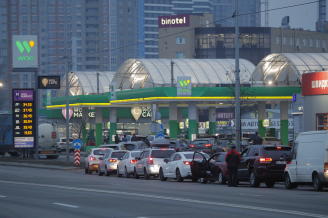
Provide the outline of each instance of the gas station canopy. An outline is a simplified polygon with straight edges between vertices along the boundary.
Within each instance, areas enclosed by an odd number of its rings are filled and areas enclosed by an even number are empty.
[[[148,88],[170,86],[171,84],[171,60],[173,63],[174,82],[178,76],[190,76],[193,86],[215,86],[219,84],[230,84],[234,83],[235,61],[234,59],[161,59],[129,59],[123,63],[114,77],[112,84],[114,84],[116,89],[131,89]],[[255,68],[255,66],[250,62],[244,59],[240,59],[240,73],[241,83],[249,84],[251,76]]]
[[[275,53],[267,56],[258,64],[252,76],[251,80],[254,85],[286,86],[300,86],[301,82],[302,74],[305,73],[321,71],[328,71],[328,53],[283,53],[279,54]]]

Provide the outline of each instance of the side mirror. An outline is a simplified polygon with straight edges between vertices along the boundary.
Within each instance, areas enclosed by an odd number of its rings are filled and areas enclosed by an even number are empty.
[[[164,159],[164,162],[167,163],[169,162],[169,159]]]

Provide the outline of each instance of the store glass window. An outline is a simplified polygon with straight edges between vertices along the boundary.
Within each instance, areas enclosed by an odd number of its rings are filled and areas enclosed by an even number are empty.
[[[320,113],[316,114],[316,129],[319,130],[328,130],[328,113]]]

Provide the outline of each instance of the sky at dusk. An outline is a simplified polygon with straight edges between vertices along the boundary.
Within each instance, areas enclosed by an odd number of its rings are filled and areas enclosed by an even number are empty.
[[[269,26],[276,27],[281,27],[281,19],[285,16],[290,15],[290,24],[291,28],[301,28],[309,30],[315,30],[315,23],[317,19],[317,3],[301,6],[285,9],[269,12]],[[269,9],[282,7],[297,4],[310,2],[314,0],[269,0]],[[264,24],[264,17],[262,13],[262,20],[263,18],[262,24]]]

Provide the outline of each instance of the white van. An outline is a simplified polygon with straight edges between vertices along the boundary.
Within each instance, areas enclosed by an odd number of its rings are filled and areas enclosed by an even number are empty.
[[[314,189],[318,191],[322,190],[324,186],[328,186],[328,131],[312,131],[300,133],[295,141],[292,153],[293,156],[291,162],[287,164],[285,171],[285,187],[288,189],[296,188],[298,184],[299,185],[308,184],[313,184]]]

